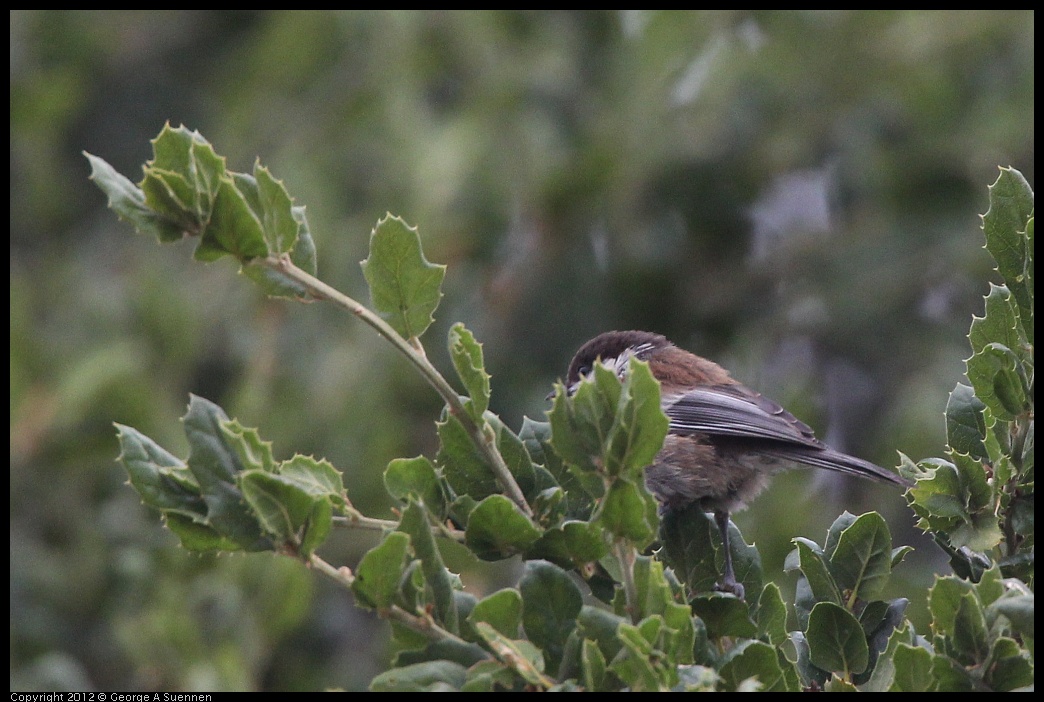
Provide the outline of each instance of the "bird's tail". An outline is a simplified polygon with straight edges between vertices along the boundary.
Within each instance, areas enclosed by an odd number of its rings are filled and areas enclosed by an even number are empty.
[[[828,448],[806,447],[789,445],[775,452],[772,448],[765,448],[762,453],[783,460],[790,461],[882,482],[886,482],[908,488],[913,487],[915,483],[891,471],[859,458]]]

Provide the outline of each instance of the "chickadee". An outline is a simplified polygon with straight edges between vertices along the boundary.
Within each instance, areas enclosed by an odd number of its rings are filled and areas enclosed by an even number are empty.
[[[676,347],[662,335],[642,331],[613,331],[599,335],[582,346],[571,360],[565,384],[568,395],[574,394],[580,383],[589,377],[596,360],[623,375],[632,356],[647,363],[661,387],[661,405],[670,422],[669,431],[662,448],[645,473],[646,483],[664,509],[679,508],[695,503],[705,511],[712,511],[722,538],[724,553],[724,576],[717,588],[743,598],[743,586],[736,581],[728,539],[729,513],[741,509],[764,488],[772,475],[798,463],[911,488],[911,482],[870,462],[834,450],[816,438],[810,428],[774,402],[740,384],[717,364]]]

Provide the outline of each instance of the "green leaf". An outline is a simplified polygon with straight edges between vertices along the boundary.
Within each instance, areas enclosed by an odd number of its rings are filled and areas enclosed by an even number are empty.
[[[588,564],[595,563],[608,554],[609,546],[603,530],[599,525],[583,521],[571,520],[563,523],[559,526],[545,530],[539,539],[527,552],[527,557],[549,560],[562,567],[571,568],[582,568]]]
[[[661,407],[659,384],[651,372],[647,363],[632,358],[625,376],[621,395],[611,435],[610,451],[605,457],[606,472],[610,475],[624,475],[642,481],[645,467],[651,464],[661,449],[670,424]]]
[[[236,483],[244,468],[239,457],[246,439],[237,439],[226,434],[222,426],[230,420],[220,406],[194,395],[190,399],[188,411],[182,419],[190,447],[188,465],[200,486],[202,496],[207,505],[207,523],[224,536],[230,538],[246,550],[265,550],[271,548],[272,542],[263,535],[257,517],[243,499],[243,495]]]
[[[548,415],[552,430],[551,442],[556,454],[566,461],[585,471],[597,471],[610,444],[612,431],[622,392],[621,383],[614,372],[597,363],[593,372],[594,380],[581,383],[575,394],[570,398],[561,388],[556,394]]]
[[[692,600],[691,605],[693,613],[705,622],[708,637],[713,640],[719,640],[724,637],[753,638],[757,633],[757,625],[750,619],[750,610],[744,602],[736,597],[719,593],[702,593]]]
[[[176,174],[184,181],[190,190],[191,195],[185,199],[185,204],[198,222],[204,222],[208,219],[211,206],[218,189],[220,180],[226,172],[226,162],[224,158],[216,154],[208,141],[197,131],[190,130],[183,126],[172,128],[168,122],[156,138],[152,140],[154,158],[146,163],[145,172],[164,172]]]
[[[671,509],[666,512],[661,521],[660,539],[663,545],[662,554],[667,564],[673,569],[692,592],[708,592],[714,589],[718,576],[718,570],[715,564],[715,549],[713,533],[718,531],[715,524],[696,504],[685,509]]]
[[[957,659],[966,665],[974,665],[982,663],[986,658],[989,648],[989,639],[985,617],[981,601],[975,592],[966,592],[960,598],[955,614],[952,635],[951,639]]]
[[[293,483],[308,494],[314,497],[328,498],[331,502],[343,507],[347,502],[341,474],[328,461],[298,454],[278,465],[278,472],[282,478]]]
[[[224,434],[230,447],[235,451],[244,470],[256,469],[271,473],[276,472],[276,466],[272,451],[272,444],[261,439],[258,429],[243,427],[238,421],[233,419],[220,425],[221,430]]]
[[[458,691],[465,683],[467,676],[467,669],[461,664],[443,660],[419,663],[390,670],[378,675],[370,682],[369,690],[375,692],[417,692]]]
[[[601,504],[596,523],[615,537],[632,541],[640,550],[648,545],[654,538],[658,524],[656,501],[648,491],[643,482],[637,484],[621,477],[613,482]]]
[[[321,499],[313,501],[313,508],[303,528],[298,547],[299,556],[306,562],[315,550],[324,543],[332,529],[333,523],[333,506],[329,500]]]
[[[1001,691],[1010,691],[1028,687],[1034,685],[1034,667],[1030,655],[1024,651],[1015,640],[1007,637],[1000,637],[995,640],[989,655],[985,671],[984,681],[992,690]]]
[[[997,269],[1004,279],[1006,284],[1014,293],[1025,320],[1032,320],[1033,298],[1032,276],[1033,268],[1032,223],[1034,208],[1034,194],[1027,181],[1019,171],[1009,168],[1002,168],[997,180],[989,189],[990,208],[983,216],[983,226],[987,248],[997,263]],[[1032,324],[1027,323],[1028,333],[1032,334]]]
[[[987,607],[991,616],[1002,615],[1008,619],[1013,630],[1020,635],[1031,639],[1034,638],[1034,598],[1032,594],[1026,595],[1014,593],[1010,593],[996,600]]]
[[[877,599],[883,591],[891,572],[892,543],[890,533],[882,516],[874,511],[860,516],[842,532],[836,547],[829,556],[829,567],[841,589],[851,591],[850,602],[860,599],[865,601]]]
[[[945,412],[948,445],[956,451],[969,454],[981,459],[986,459],[986,450],[982,440],[986,435],[985,421],[982,412],[986,405],[976,396],[973,387],[958,383],[949,396]]]
[[[410,540],[407,534],[396,531],[388,534],[383,541],[365,554],[358,564],[351,587],[358,605],[371,609],[385,610],[395,601],[406,566]]]
[[[490,660],[489,654],[482,647],[477,644],[449,639],[429,641],[420,648],[413,648],[399,651],[393,659],[392,664],[396,667],[404,667],[429,661],[450,661],[467,667]]]
[[[614,658],[623,646],[617,636],[617,631],[621,623],[628,620],[606,609],[583,604],[576,619],[576,629],[578,636],[582,639],[595,641],[606,659],[610,660]]]
[[[360,264],[370,289],[372,304],[378,314],[406,339],[419,338],[434,320],[433,315],[442,295],[441,286],[445,273],[445,266],[429,263],[423,254],[417,230],[400,219],[389,214],[379,221],[370,236],[370,256]]]
[[[519,585],[523,606],[522,622],[527,638],[544,651],[550,671],[556,670],[561,660],[566,641],[576,626],[583,602],[581,592],[566,571],[546,561],[531,560],[526,562]]]
[[[512,589],[502,589],[484,598],[477,603],[468,617],[468,621],[474,626],[478,622],[484,622],[488,624],[505,637],[513,639],[518,637],[522,611],[522,598],[518,590]]]
[[[811,662],[819,668],[840,674],[846,678],[863,672],[867,667],[869,660],[869,651],[862,627],[856,618],[844,608],[829,602],[819,602],[811,611],[806,632]]]
[[[797,679],[791,670],[789,676],[781,666],[775,648],[761,641],[745,641],[738,644],[730,651],[726,661],[719,670],[722,679],[721,690],[731,692],[747,689],[744,683],[752,678],[757,680],[761,692],[790,692],[797,691]]]
[[[411,498],[422,501],[425,505],[440,522],[445,519],[447,512],[447,498],[445,490],[432,462],[426,456],[419,456],[410,459],[402,458],[392,459],[384,473],[384,482],[386,489],[391,496],[405,503]]]
[[[541,531],[522,513],[518,506],[507,497],[497,494],[485,498],[470,513],[465,534],[466,544],[478,557],[487,560],[497,560],[518,553],[523,553],[533,545],[541,535]]]
[[[692,664],[695,635],[691,610],[688,605],[677,602],[671,584],[666,577],[663,563],[648,556],[639,556],[635,561],[633,570],[636,595],[636,616],[642,618],[652,616],[662,617],[665,627],[662,634],[661,647],[674,663],[681,665]]]
[[[296,246],[299,230],[299,223],[294,215],[292,200],[283,183],[273,177],[268,169],[263,167],[258,160],[254,166],[253,174],[257,187],[257,205],[255,212],[262,225],[263,235],[269,251],[273,253],[287,253]]]
[[[201,217],[198,211],[198,196],[184,177],[180,174],[153,168],[147,168],[143,180],[140,185],[147,206],[163,219],[172,223],[185,234],[195,236],[200,234],[206,221],[205,217],[209,215],[209,208],[205,216]]]
[[[514,671],[528,683],[540,689],[544,688],[546,678],[542,675],[544,668],[544,656],[539,648],[528,641],[522,640],[513,640],[503,636],[495,628],[484,622],[477,622],[476,629],[497,656],[503,660],[510,661]]]
[[[792,540],[796,546],[794,553],[797,562],[788,557],[785,570],[800,569],[813,597],[815,602],[829,602],[834,604],[841,605],[842,601],[841,593],[828,564],[828,560],[820,547],[815,542],[799,537]]]
[[[497,660],[485,660],[477,663],[468,668],[467,675],[467,680],[461,688],[461,692],[472,692],[487,693],[498,692],[511,689],[517,685],[518,677],[512,669]]]
[[[198,483],[185,463],[133,428],[116,424],[121,451],[118,459],[127,471],[132,485],[141,496],[144,503],[148,506],[166,513],[178,513],[192,520],[200,520],[206,517],[207,507],[201,495]]]
[[[458,418],[447,413],[442,420],[436,423],[440,444],[435,460],[442,469],[446,480],[456,495],[469,497],[477,501],[501,491],[492,469],[478,450]]]
[[[105,194],[108,200],[108,207],[116,213],[119,218],[130,222],[139,233],[155,236],[161,243],[173,242],[181,239],[184,235],[184,231],[177,223],[158,214],[147,205],[144,192],[131,181],[116,171],[112,166],[102,159],[83,151],[91,166],[91,173],[89,177]]]
[[[261,222],[231,177],[224,177],[219,184],[210,219],[202,235],[194,256],[199,261],[213,261],[226,254],[230,254],[242,263],[249,262],[251,258],[267,256],[269,252]]]
[[[523,441],[493,413],[486,412],[484,418],[494,433],[496,440],[496,445],[508,469],[526,498],[531,502],[535,499],[538,492],[542,487],[537,484],[537,476],[535,468]]]
[[[779,586],[770,582],[764,587],[757,604],[757,613],[756,617],[758,638],[767,640],[772,646],[780,647],[787,639],[787,611]]]
[[[179,539],[183,547],[191,551],[234,551],[241,550],[242,546],[237,542],[219,533],[211,527],[178,513],[172,512],[164,512],[164,519],[167,526]]]
[[[432,591],[436,620],[452,633],[459,633],[459,620],[454,597],[453,579],[444,564],[438,547],[432,534],[427,512],[422,503],[411,501],[403,512],[399,528],[403,532],[409,534],[415,555],[420,559],[424,576]]]
[[[551,424],[547,422],[540,422],[524,417],[519,436],[523,442],[532,461],[543,464],[546,469],[563,489],[567,495],[566,517],[570,519],[588,519],[595,504],[576,476],[551,446]]]
[[[315,501],[312,496],[281,476],[257,470],[248,470],[239,477],[239,485],[246,500],[265,532],[279,541],[292,541],[296,543],[298,532],[311,514]]]
[[[633,692],[667,691],[676,681],[677,675],[675,666],[667,667],[661,660],[660,652],[656,651],[653,644],[657,637],[660,621],[654,617],[646,620],[638,627],[624,621],[618,626],[617,635],[623,646],[622,653],[611,662],[610,669],[624,681]]]
[[[1023,414],[1028,414],[1031,408],[1028,397],[1029,381],[1025,380],[1021,362],[1010,349],[1000,344],[990,343],[967,360],[967,376],[976,388],[977,394],[997,418],[1004,421],[1010,421]]]
[[[581,654],[581,682],[585,689],[592,691],[605,691],[603,685],[605,680],[607,664],[604,656],[596,644],[588,638],[582,641]]]
[[[484,413],[488,408],[490,396],[490,375],[485,371],[481,344],[475,341],[474,336],[463,324],[458,322],[451,329],[449,335],[449,348],[451,359],[459,377],[467,390],[470,400],[468,407],[475,422],[481,422]]]
[[[639,627],[623,621],[617,629],[617,634],[623,647],[620,653],[614,658],[609,667],[632,691],[640,693],[665,692],[669,686],[664,679],[662,666],[653,661],[657,655],[650,639],[655,639],[655,632],[648,628]],[[658,623],[650,618],[646,625],[655,628]]]
[[[309,301],[313,297],[302,284],[267,265],[260,259],[254,259],[243,264],[241,272],[256,282],[268,296]],[[314,242],[311,236],[305,213],[305,207],[292,207],[292,215],[298,226],[296,244],[290,254],[291,263],[312,276],[316,275],[316,251]]]
[[[892,692],[924,692],[933,691],[935,682],[932,672],[932,655],[927,649],[899,643],[892,657],[892,664],[894,668],[894,679],[888,690]]]

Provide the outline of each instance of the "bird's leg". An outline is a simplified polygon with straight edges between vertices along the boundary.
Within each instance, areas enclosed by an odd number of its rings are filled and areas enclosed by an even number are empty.
[[[736,580],[732,559],[729,537],[729,512],[725,510],[715,510],[714,516],[721,535],[724,554],[724,572],[722,582],[715,587],[719,591],[731,593],[743,600],[745,592],[743,585]]]

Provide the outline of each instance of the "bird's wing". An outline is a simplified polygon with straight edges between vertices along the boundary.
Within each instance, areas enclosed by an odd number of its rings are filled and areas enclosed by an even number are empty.
[[[761,438],[818,448],[825,446],[815,438],[811,429],[776,403],[756,393],[745,392],[732,386],[713,386],[691,390],[675,398],[665,398],[664,409],[670,421],[670,433],[685,435],[696,433],[752,438]]]
[[[751,440],[744,443],[744,450],[762,455],[910,487],[911,483],[904,478],[865,460],[834,450],[816,438],[810,428],[776,403],[754,392],[732,386],[711,386],[690,390],[678,396],[664,398],[664,410],[670,421],[669,432],[679,435],[703,434],[712,436]]]

